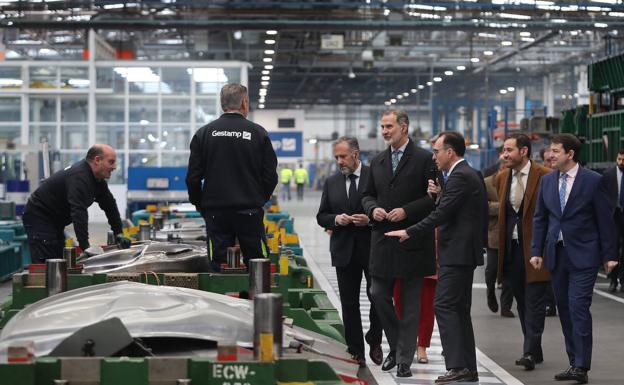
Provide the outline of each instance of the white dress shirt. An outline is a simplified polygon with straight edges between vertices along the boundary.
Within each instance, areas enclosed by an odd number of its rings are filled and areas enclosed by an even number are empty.
[[[465,160],[466,159],[461,158],[452,165],[447,174],[447,178],[450,177],[451,174],[455,167],[461,162]]]
[[[521,174],[521,178],[523,191],[523,198],[526,191],[528,180],[528,176],[530,169],[531,165],[531,161],[528,161],[526,165],[520,170]],[[509,197],[509,201],[513,208],[513,195],[515,191],[517,183],[517,178],[515,175],[515,170],[511,170],[511,175],[512,179],[510,189]],[[519,239],[518,234],[517,223],[513,230],[512,239],[516,240]]]
[[[400,151],[398,155],[398,161],[399,163],[404,153],[406,148],[409,143],[409,140],[407,140],[402,146],[396,149],[395,148],[391,146],[391,154],[396,151]]]

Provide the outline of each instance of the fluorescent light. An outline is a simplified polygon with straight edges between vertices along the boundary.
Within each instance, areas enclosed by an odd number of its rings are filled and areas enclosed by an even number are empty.
[[[266,81],[270,80],[270,76],[263,76],[262,75],[261,80]]]
[[[624,17],[624,12],[609,12],[609,14],[607,15],[614,17]]]
[[[477,36],[481,37],[494,38],[494,39],[498,38],[498,35],[489,33],[484,33],[482,32],[477,34],[479,35]]]
[[[508,91],[506,89],[503,89],[499,90],[500,94],[507,94]]]
[[[466,69],[466,67],[462,65],[459,65],[455,68],[459,71],[462,71]]]
[[[274,30],[267,30],[266,33],[268,35],[277,35],[278,31]]]
[[[390,100],[391,103],[396,103],[397,101],[397,99],[393,98],[391,99]]]
[[[264,109],[265,107],[265,105],[264,104],[260,104],[257,106],[261,109]]]
[[[390,13],[391,12],[390,9],[386,8],[385,8],[383,12],[384,16],[388,16]]]
[[[91,82],[87,79],[69,79],[68,82],[68,84],[73,86],[76,87],[88,87],[90,83]]]
[[[172,45],[179,45],[184,43],[185,42],[181,39],[159,39],[158,42],[159,44]]]
[[[264,53],[266,55],[272,55],[276,52],[273,50],[265,50]]]
[[[147,67],[117,67],[113,70],[121,76],[125,78],[130,82],[160,82],[160,77],[153,72],[151,68]]]
[[[397,99],[402,99],[403,97],[402,93],[401,95],[400,93],[398,96],[397,94]]]
[[[443,73],[447,76],[451,76],[453,75],[453,71],[448,70]]]
[[[22,86],[23,82],[21,79],[1,78],[0,79],[0,86]]]
[[[505,40],[506,41],[502,41],[501,44],[503,46],[509,46],[513,45],[513,42]]]
[[[477,63],[481,60],[479,59],[480,58],[474,57],[469,60],[473,63]]]
[[[277,42],[273,39],[268,39],[264,41],[266,43],[264,44],[270,45],[274,44]]]
[[[407,7],[412,9],[416,9],[434,11],[446,11],[447,9],[446,7],[440,6],[436,6],[421,4],[411,4],[407,5]]]
[[[124,7],[124,3],[119,3],[117,4],[108,4],[103,6],[104,9],[119,9]]]
[[[411,93],[416,93],[417,91],[418,90],[413,88],[409,91],[411,91]]]
[[[150,133],[149,135],[148,133],[148,140],[151,142],[156,142],[157,140],[157,139],[154,135]]]
[[[318,139],[314,138],[312,138],[308,140],[308,143],[312,144],[316,144],[318,141]]]
[[[513,19],[522,20],[530,20],[531,18],[531,16],[519,14],[511,13],[498,13],[499,16],[503,18]]]
[[[270,71],[268,70],[264,70],[260,72],[263,74],[261,75],[269,75],[270,73]]]
[[[486,56],[491,56],[495,53],[494,52],[490,50],[487,50],[482,53]]]
[[[530,37],[522,37],[521,40],[525,42],[534,42],[535,40],[534,38]]]
[[[266,57],[268,58],[263,58],[263,62],[268,63],[272,62],[272,60],[274,59],[270,58]]]
[[[261,81],[261,85],[263,86],[267,86],[269,85],[269,81]]]
[[[507,89],[509,92],[513,92],[515,91],[515,87],[511,86],[509,87],[507,87]]]
[[[275,67],[272,65],[266,65],[263,67],[267,70],[271,70]]]
[[[592,6],[586,6],[585,9],[590,12],[607,12],[611,11],[611,8],[606,7]]]
[[[428,86],[431,86],[433,83],[430,81],[426,82],[427,87]]]
[[[580,97],[579,96],[579,93],[575,93],[572,95],[576,98]]]
[[[228,79],[224,72],[223,68],[187,68],[187,72],[190,76],[191,73],[195,82],[200,83],[211,83],[213,82],[218,83],[227,83]]]
[[[148,158],[145,157],[141,159],[142,164],[143,163],[147,163],[148,162]]]
[[[442,80],[442,78],[440,77],[434,77],[433,80],[435,82],[441,82]]]
[[[166,137],[168,136],[168,131],[164,130],[162,134],[165,138]]]
[[[233,32],[233,36],[235,40],[239,40],[242,39],[242,31],[238,30]]]
[[[402,95],[405,97],[409,96],[409,93],[408,92],[404,92]]]
[[[426,87],[423,85],[418,85],[418,89],[422,90],[423,89]]]
[[[259,95],[262,96],[266,96],[267,93],[267,89],[263,88],[259,90]]]
[[[597,28],[607,28],[608,26],[608,24],[604,23],[594,23],[594,26]]]
[[[526,31],[523,31],[519,33],[520,36],[527,37],[531,36],[531,33]]]
[[[391,105],[392,103],[390,101],[386,101],[383,103],[387,106]]]
[[[567,19],[551,19],[550,21],[553,23],[567,23]]]

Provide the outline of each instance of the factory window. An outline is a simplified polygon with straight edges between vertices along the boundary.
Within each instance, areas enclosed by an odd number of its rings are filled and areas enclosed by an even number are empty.
[[[186,68],[167,68],[165,67],[161,69],[163,86],[162,93],[164,95],[170,94],[183,95],[189,95],[191,87],[191,77]]]
[[[87,122],[88,111],[88,107],[87,96],[61,96],[61,121],[66,122]]]
[[[84,67],[60,67],[60,84],[61,88],[66,89],[89,89],[89,83],[88,68]]]
[[[31,144],[37,144],[43,141],[47,141],[50,147],[49,148],[53,150],[58,149],[57,136],[57,123],[41,123],[31,122],[29,128],[29,139]]]
[[[98,95],[96,101],[96,122],[124,122],[125,118],[124,95]]]
[[[167,122],[171,123],[178,122],[190,123],[191,119],[191,102],[190,98],[178,97],[170,98],[172,97],[163,97],[162,104],[162,122]]]
[[[86,150],[89,146],[88,133],[87,124],[66,123],[62,123],[61,126],[61,149],[78,150]]]
[[[49,97],[32,97],[29,102],[29,118],[31,123],[46,122],[56,122],[57,118],[57,96],[51,96]],[[17,99],[18,104],[20,99]]]
[[[146,150],[160,149],[160,139],[158,133],[158,126],[154,124],[131,124],[129,128],[129,149]]]
[[[34,66],[29,69],[30,84],[30,88],[37,89],[45,89],[58,88],[60,83],[58,71],[58,67],[52,66]]]
[[[157,122],[158,118],[158,101],[156,97],[150,98],[139,98],[131,97],[129,103],[129,122],[134,123],[139,123],[145,125]]]
[[[2,97],[0,100],[0,121],[9,122],[21,122],[21,102],[20,98],[16,97]]]
[[[293,118],[282,118],[278,119],[278,128],[286,128],[288,129],[295,128],[295,119]]]
[[[110,145],[116,149],[121,150],[125,149],[125,134],[125,125],[122,123],[111,123],[107,124],[98,123],[96,126],[96,134],[95,143],[105,143]]]
[[[217,118],[217,101],[215,97],[211,98],[197,98],[196,103],[196,108],[195,115],[197,124],[197,128],[199,128],[203,125],[208,123]],[[218,111],[221,112],[221,110]]]
[[[0,149],[11,149],[16,147],[14,146],[20,144],[21,138],[21,129],[19,125],[12,124],[0,123]]]

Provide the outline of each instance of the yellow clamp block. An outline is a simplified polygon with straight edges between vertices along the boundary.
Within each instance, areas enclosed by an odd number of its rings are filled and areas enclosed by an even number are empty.
[[[285,238],[283,239],[283,243],[288,244],[297,244],[299,243],[299,239],[297,234],[285,234]]]
[[[279,272],[281,276],[287,276],[289,273],[289,258],[286,256],[280,256],[279,263]]]
[[[73,238],[69,237],[65,239],[65,247],[73,247]]]
[[[146,211],[151,212],[156,212],[157,210],[157,205],[150,204],[146,206]]]
[[[267,239],[267,243],[271,253],[277,253],[279,250],[278,238],[274,237],[273,238],[269,238]]]

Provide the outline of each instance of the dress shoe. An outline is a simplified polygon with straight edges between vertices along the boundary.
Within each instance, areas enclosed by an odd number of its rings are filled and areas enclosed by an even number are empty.
[[[582,368],[574,367],[569,367],[566,371],[559,373],[555,375],[555,380],[560,381],[577,381],[578,384],[586,384],[588,381],[588,375],[586,370]]]
[[[546,308],[545,312],[545,316],[549,317],[553,317],[557,316],[557,312],[556,307],[555,305],[547,305]]]
[[[396,365],[396,357],[394,352],[390,352],[384,361],[382,365],[382,371],[388,371],[395,367]]]
[[[488,307],[493,313],[497,313],[499,309],[499,306],[496,297],[495,292],[493,288],[491,290],[488,286],[487,293],[487,303]]]
[[[447,371],[445,375],[439,376],[435,381],[436,384],[449,384],[455,382],[468,382],[473,380],[475,373],[466,368],[461,369],[451,369]],[[478,379],[478,373],[477,376]]]
[[[503,317],[510,318],[514,318],[515,316],[513,312],[509,309],[501,309],[501,316]]]
[[[411,377],[412,375],[412,373],[409,365],[407,364],[398,364],[397,369],[397,377]]]
[[[369,356],[373,363],[377,365],[381,365],[383,360],[383,354],[382,350],[381,345],[370,345]]]
[[[524,368],[528,371],[534,370],[535,369],[535,365],[536,363],[534,359],[531,355],[526,355],[515,361],[516,366],[524,366]]]
[[[613,292],[612,293],[617,291],[617,281],[611,281],[608,290],[609,292]]]

